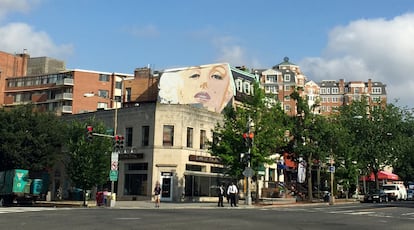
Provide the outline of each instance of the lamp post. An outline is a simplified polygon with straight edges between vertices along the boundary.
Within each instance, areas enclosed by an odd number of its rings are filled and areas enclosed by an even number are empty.
[[[333,165],[334,163],[334,159],[332,154],[331,154],[329,159],[331,160],[329,160],[330,166],[330,181],[331,193],[330,191],[331,195],[329,201],[329,205],[334,205],[335,201],[335,198],[333,194],[334,194],[334,173],[335,169]]]

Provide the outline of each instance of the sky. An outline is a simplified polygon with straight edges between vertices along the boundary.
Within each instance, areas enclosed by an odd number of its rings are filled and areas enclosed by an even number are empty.
[[[149,66],[155,70],[225,62],[233,66],[245,66],[250,69],[267,69],[282,62],[284,57],[289,57],[290,62],[297,64],[308,79],[317,82],[324,80],[367,81],[370,79],[387,84],[388,101],[402,107],[414,108],[414,94],[409,93],[414,89],[414,0],[245,0],[62,0],[0,0],[0,50],[9,53],[22,53],[25,48],[32,58],[45,56],[65,61],[67,68],[133,74],[134,69]]]

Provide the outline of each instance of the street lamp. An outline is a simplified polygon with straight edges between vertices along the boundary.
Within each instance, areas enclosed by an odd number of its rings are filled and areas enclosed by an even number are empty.
[[[329,159],[330,167],[330,179],[331,195],[329,201],[329,205],[333,205],[335,203],[334,190],[334,173],[335,169],[333,165],[334,164],[334,160],[332,152]]]

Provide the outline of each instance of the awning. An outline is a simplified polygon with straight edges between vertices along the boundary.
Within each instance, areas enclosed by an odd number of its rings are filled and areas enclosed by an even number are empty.
[[[378,180],[399,180],[399,176],[393,173],[384,171],[380,171],[376,174],[378,174]],[[360,180],[364,181],[375,181],[375,178],[374,173],[370,173],[372,174],[369,176],[362,176]]]

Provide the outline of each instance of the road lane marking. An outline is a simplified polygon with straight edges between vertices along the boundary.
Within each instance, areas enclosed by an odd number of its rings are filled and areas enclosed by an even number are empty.
[[[368,215],[376,213],[374,212],[353,212],[348,214],[352,215]]]

